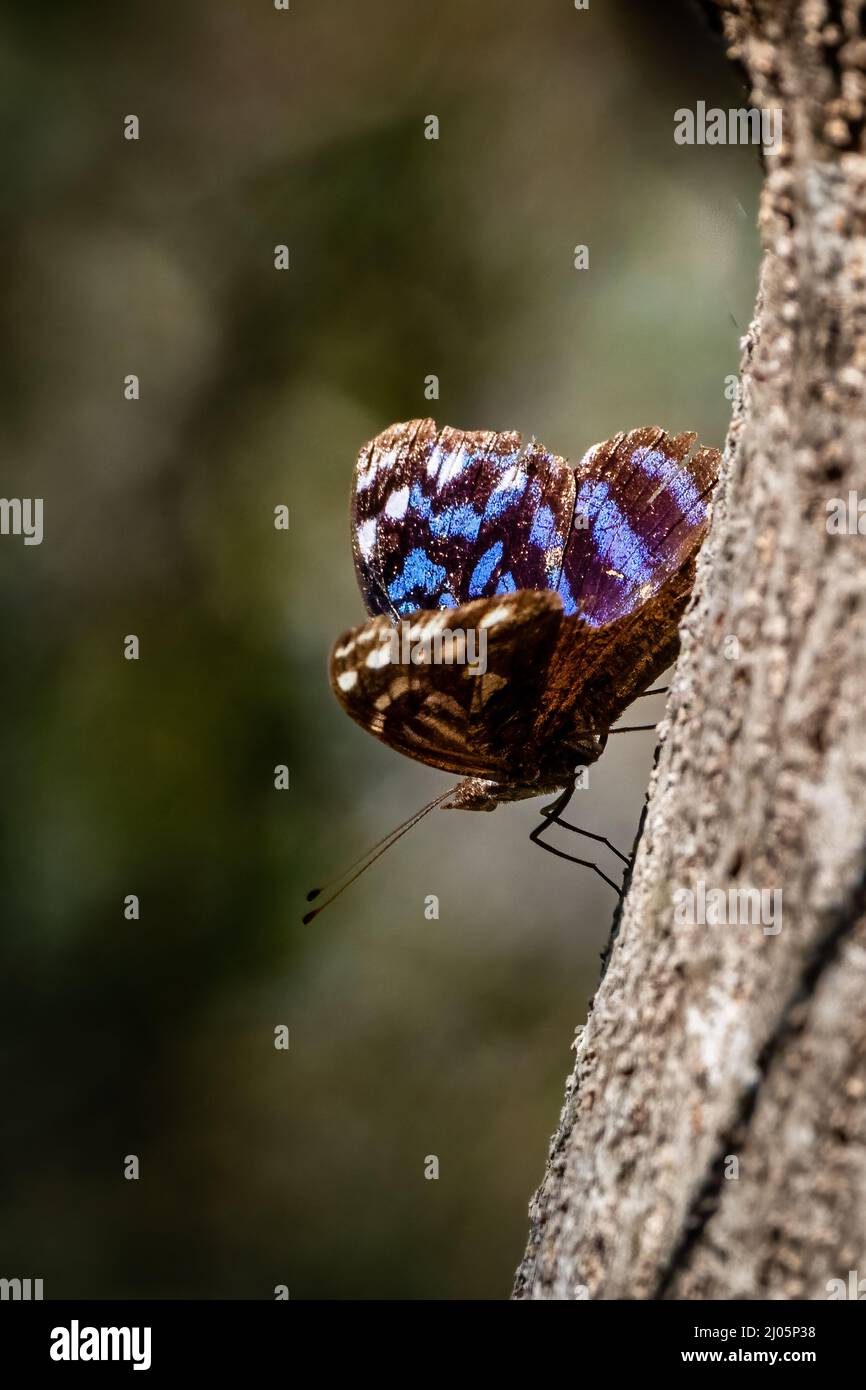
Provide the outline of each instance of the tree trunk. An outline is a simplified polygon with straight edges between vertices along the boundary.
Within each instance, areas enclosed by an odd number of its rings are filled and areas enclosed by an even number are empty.
[[[578,1031],[575,1066],[543,1183],[532,1202],[530,1239],[514,1292],[518,1298],[828,1298],[828,1280],[866,1277],[866,609],[866,546],[849,493],[866,498],[866,160],[863,153],[866,88],[866,22],[854,0],[732,0],[718,4],[731,53],[747,70],[754,107],[782,109],[782,148],[767,157],[761,216],[765,250],[756,316],[745,340],[741,391],[727,443],[710,534],[702,552],[631,881],[586,1025]],[[681,925],[676,907],[699,898],[713,889],[781,889],[781,931],[760,925]],[[845,501],[852,535],[834,531],[835,498]]]

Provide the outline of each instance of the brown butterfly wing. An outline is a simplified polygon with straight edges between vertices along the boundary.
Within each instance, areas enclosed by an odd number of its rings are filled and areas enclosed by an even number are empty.
[[[354,721],[391,747],[415,760],[465,776],[480,776],[506,782],[535,778],[537,761],[532,748],[532,729],[538,704],[546,698],[547,669],[562,621],[561,601],[551,592],[525,590],[475,601],[457,608],[415,613],[405,626],[410,648],[447,631],[475,632],[475,665],[392,660],[404,628],[382,615],[340,637],[331,652],[330,677],[335,696]]]

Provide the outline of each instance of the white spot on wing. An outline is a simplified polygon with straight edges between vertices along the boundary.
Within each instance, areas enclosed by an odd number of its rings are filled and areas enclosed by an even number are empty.
[[[377,525],[376,520],[372,518],[363,522],[356,530],[358,544],[362,557],[366,560],[370,559],[375,545]]]
[[[412,625],[409,630],[409,638],[412,642],[423,640],[445,630],[448,623],[448,613],[443,611],[421,623]]]
[[[505,471],[494,489],[496,493],[510,490],[518,485],[521,480],[525,476],[522,468],[520,462],[515,462],[510,468]]]
[[[390,645],[383,645],[370,651],[366,659],[366,665],[368,668],[377,669],[389,664],[390,658]]]
[[[441,445],[437,444],[431,452],[427,465],[427,475],[431,477],[435,476],[439,469],[442,458],[442,450]]]
[[[455,451],[446,463],[440,474],[437,484],[438,491],[459,475],[468,462],[468,457],[465,445],[461,445],[459,449]]]
[[[506,605],[499,605],[486,613],[479,621],[477,625],[480,628],[488,628],[511,617],[512,609]]]
[[[359,466],[357,473],[355,484],[355,490],[358,492],[367,489],[373,482],[378,470],[378,463],[375,454],[363,468]]]
[[[350,690],[357,684],[358,678],[358,673],[355,669],[339,673],[337,679],[337,683],[340,689],[344,691]]]
[[[410,492],[409,487],[406,486],[389,495],[384,508],[385,515],[396,520],[404,519],[406,513]]]

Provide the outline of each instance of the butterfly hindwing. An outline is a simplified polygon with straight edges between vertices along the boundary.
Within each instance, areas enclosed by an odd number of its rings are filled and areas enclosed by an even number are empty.
[[[671,437],[658,428],[648,426],[589,449],[576,470],[575,523],[572,528],[559,585],[566,615],[577,614],[595,628],[610,624],[648,602],[689,559],[700,544],[706,529],[709,496],[716,479],[719,456],[716,450],[700,449],[689,459],[694,433]]]
[[[522,591],[519,595],[502,595],[460,606],[458,610],[425,610],[395,625],[383,614],[341,636],[333,647],[330,665],[331,684],[338,701],[356,722],[390,746],[417,760],[466,776],[518,778],[530,752],[536,706],[544,694],[545,672],[562,623],[561,603],[554,593]],[[466,634],[465,661],[432,660],[436,636]]]

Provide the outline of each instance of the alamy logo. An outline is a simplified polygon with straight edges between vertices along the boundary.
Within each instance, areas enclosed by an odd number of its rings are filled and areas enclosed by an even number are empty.
[[[734,108],[727,110],[716,108],[707,109],[706,102],[698,100],[695,110],[681,108],[674,112],[674,142],[680,145],[698,145],[747,144],[763,146],[765,151],[776,152],[781,142],[782,128],[782,109],[750,108]]]
[[[762,925],[764,936],[776,935],[782,930],[782,889],[759,889],[751,887],[733,888],[708,888],[704,880],[698,880],[695,888],[679,888],[674,890],[674,921],[677,926]]]
[[[43,1279],[0,1278],[0,1300],[27,1301],[34,1300],[38,1301],[43,1299]]]
[[[828,1294],[829,1301],[848,1300],[855,1301],[866,1301],[866,1278],[860,1279],[857,1270],[849,1270],[847,1283],[841,1278],[832,1278],[827,1281],[825,1287]]]
[[[484,627],[465,629],[440,627],[434,620],[425,626],[418,627],[405,620],[389,632],[388,643],[380,649],[378,663],[372,664],[413,665],[429,664],[466,665],[473,674],[484,675],[487,668],[487,632]]]
[[[856,490],[849,490],[846,498],[832,498],[827,501],[826,506],[827,513],[826,526],[827,533],[833,535],[866,535],[866,498],[860,498]]]
[[[42,543],[43,535],[43,499],[19,498],[0,498],[0,535],[8,535],[23,536],[25,545],[38,545]]]
[[[57,1326],[51,1332],[50,1358],[57,1361],[132,1361],[134,1370],[148,1370],[151,1365],[151,1341],[152,1331],[150,1327],[110,1327],[80,1326],[78,1319],[73,1319],[69,1327]]]

